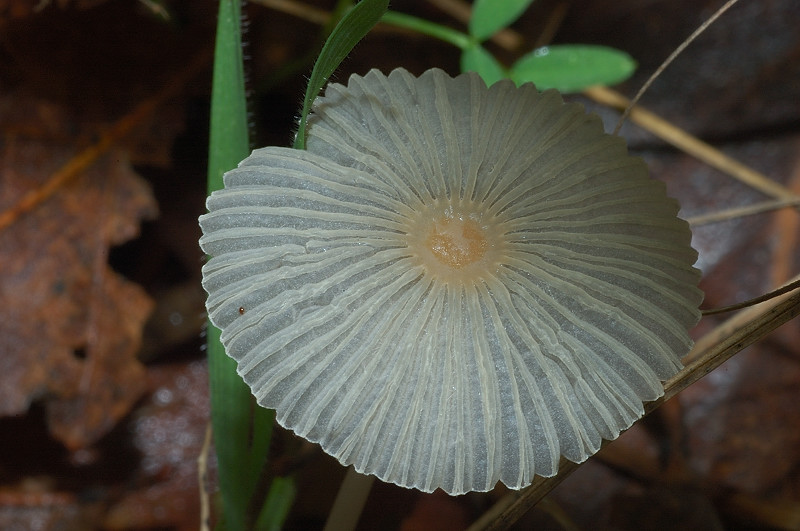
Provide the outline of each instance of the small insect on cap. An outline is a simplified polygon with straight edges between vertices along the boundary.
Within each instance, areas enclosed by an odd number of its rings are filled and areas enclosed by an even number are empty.
[[[535,475],[556,475],[560,455],[579,463],[598,450],[602,439],[614,439],[644,413],[642,403],[662,395],[662,381],[675,374],[692,343],[686,331],[698,321],[701,296],[688,224],[677,218],[678,204],[666,196],[663,184],[649,178],[644,162],[628,155],[623,139],[604,134],[600,120],[577,104],[564,104],[558,93],[502,81],[489,88],[473,72],[452,78],[437,68],[416,77],[399,68],[387,76],[377,71],[351,77],[347,85],[331,84],[313,107],[306,151],[275,147],[258,149],[225,177],[225,189],[212,194],[201,222],[201,247],[212,257],[202,270],[210,318],[222,331],[222,342],[261,406],[276,409],[278,421],[356,470],[402,486],[454,494],[491,489],[499,480],[515,490],[529,484]]]

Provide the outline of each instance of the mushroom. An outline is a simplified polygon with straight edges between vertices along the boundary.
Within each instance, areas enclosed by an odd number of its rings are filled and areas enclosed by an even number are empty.
[[[698,321],[701,297],[690,231],[661,183],[650,178],[643,160],[628,155],[624,140],[604,133],[600,119],[574,103],[565,104],[558,93],[502,80],[488,88],[474,72],[453,77],[435,68],[416,77],[399,68],[387,76],[375,70],[342,84],[330,84],[313,106],[306,151],[277,147],[258,149],[225,177],[225,188],[209,196],[200,244],[211,258],[202,270],[210,320],[222,330],[222,342],[261,406],[275,409],[278,422],[358,471],[406,487],[455,494],[492,489],[498,481],[516,490],[530,484],[534,475],[556,475],[560,456],[580,463],[643,415],[643,404],[662,395],[662,381],[676,374],[691,343],[687,330]]]

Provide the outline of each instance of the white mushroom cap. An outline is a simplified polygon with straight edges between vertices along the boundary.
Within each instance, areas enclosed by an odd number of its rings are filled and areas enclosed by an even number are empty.
[[[357,470],[406,487],[429,491],[440,488],[451,494],[490,490],[499,480],[514,490],[528,485],[535,475],[554,476],[561,456],[580,463],[599,449],[602,439],[613,439],[643,414],[642,403],[662,395],[662,381],[675,374],[691,344],[687,331],[699,318],[700,293],[688,225],[676,217],[678,209],[640,159],[628,156],[623,139],[604,134],[600,120],[577,104],[564,104],[558,93],[502,81],[488,88],[475,73],[451,77],[436,68],[416,78],[401,68],[386,76],[376,71],[350,78],[347,86],[332,83],[314,105],[305,152],[275,146],[257,150],[225,177],[225,188],[208,198],[209,213],[201,217],[201,247],[212,257],[202,270],[210,318],[222,331],[222,342],[261,405],[276,409],[278,422]]]

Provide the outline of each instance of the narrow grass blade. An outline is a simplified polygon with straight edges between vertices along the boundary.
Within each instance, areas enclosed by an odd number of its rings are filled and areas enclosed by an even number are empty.
[[[330,76],[355,46],[372,28],[381,18],[388,8],[388,0],[362,0],[346,13],[334,29],[324,45],[314,66],[306,92],[294,146],[297,149],[305,149],[306,126],[307,118],[314,100]]]
[[[233,168],[249,154],[250,148],[245,91],[240,26],[240,2],[236,0],[220,0],[215,51],[212,90],[208,179],[208,192],[223,188],[222,177],[225,172]]]
[[[267,496],[254,527],[257,531],[276,531],[280,530],[288,514],[289,509],[296,493],[296,487],[293,479],[284,477],[276,477],[272,482]]]
[[[213,432],[219,470],[218,474],[224,527],[233,530],[251,529],[253,519],[248,512],[265,462],[272,429],[272,412],[256,406],[249,390],[236,372],[236,363],[226,355],[219,339],[220,331],[209,324],[207,337]],[[250,151],[240,28],[241,14],[239,0],[220,0],[212,90],[208,180],[209,192],[223,187],[222,178],[224,172],[235,167]]]

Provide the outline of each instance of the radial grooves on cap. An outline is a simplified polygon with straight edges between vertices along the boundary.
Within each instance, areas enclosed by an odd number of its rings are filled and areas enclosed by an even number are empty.
[[[601,122],[575,105],[564,105],[557,94],[501,82],[487,89],[475,74],[451,78],[434,69],[417,78],[399,69],[386,76],[376,72],[350,78],[348,86],[330,85],[310,117],[306,152],[274,147],[260,149],[225,177],[226,188],[209,197],[209,213],[201,218],[203,249],[213,257],[203,269],[210,318],[223,329],[222,340],[261,405],[276,409],[278,422],[321,446],[344,463],[388,481],[430,492],[439,487],[452,494],[491,489],[498,480],[515,489],[529,484],[534,475],[554,475],[561,455],[579,463],[597,450],[603,438],[613,439],[642,414],[642,402],[661,395],[661,381],[675,373],[691,343],[686,330],[697,321],[700,297],[688,226],[676,217],[677,207],[638,159],[628,157],[623,141],[602,134]],[[432,278],[409,251],[404,230],[417,211],[434,202],[465,200],[483,204],[486,216],[504,227],[505,253],[502,263],[473,282],[452,283]]]

